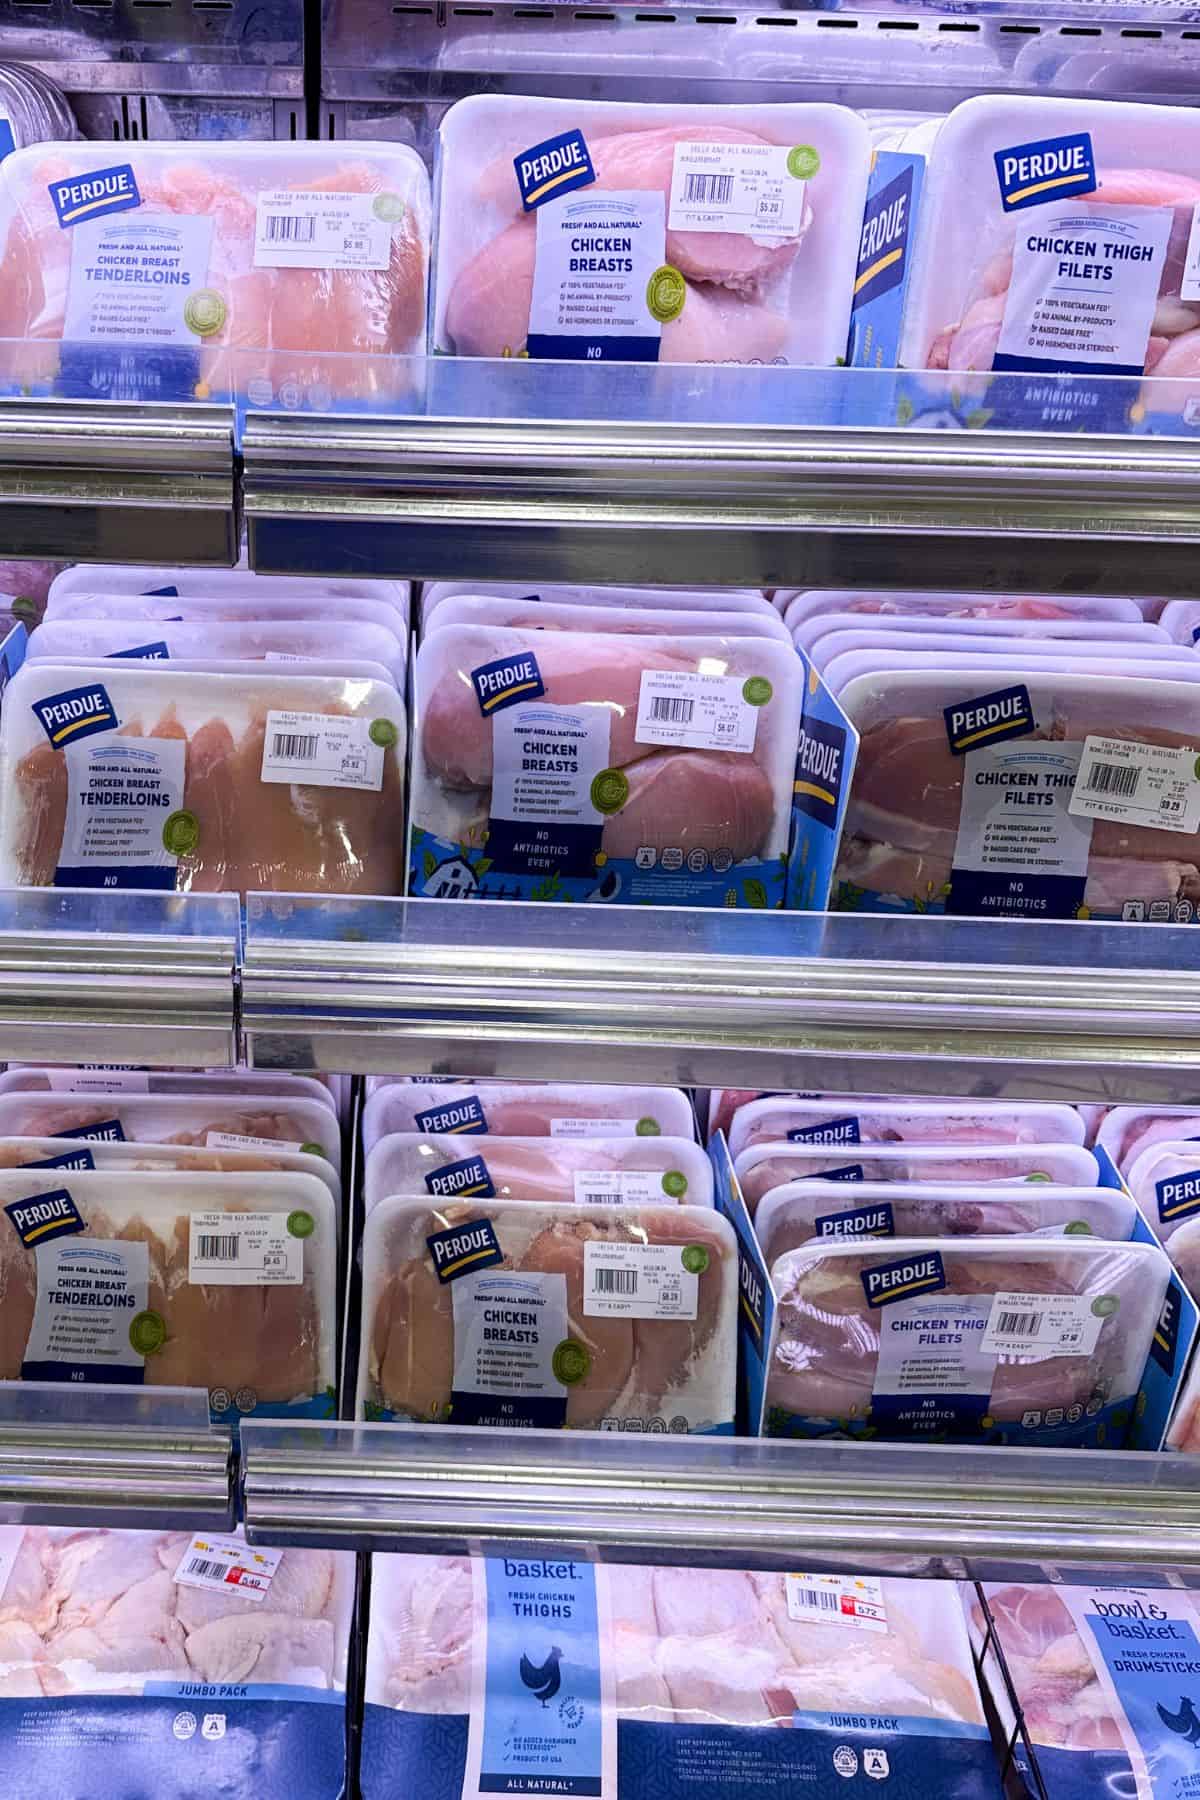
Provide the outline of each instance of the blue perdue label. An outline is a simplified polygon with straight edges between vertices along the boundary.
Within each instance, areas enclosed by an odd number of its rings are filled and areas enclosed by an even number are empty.
[[[1182,1174],[1157,1181],[1155,1187],[1159,1220],[1163,1223],[1170,1223],[1200,1211],[1200,1168]]]
[[[914,167],[910,164],[869,201],[864,212],[854,293],[854,307],[858,308],[896,287],[904,280],[906,251],[910,224]]]
[[[1084,132],[1009,147],[994,153],[1002,208],[1006,213],[1094,191],[1097,186],[1095,164],[1090,133]]]
[[[741,1310],[757,1344],[761,1346],[764,1340],[765,1326],[765,1288],[758,1268],[750,1257],[743,1252],[739,1241],[739,1289]]]
[[[114,729],[118,722],[116,713],[105,687],[99,682],[59,692],[32,702],[33,710],[53,747],[60,748],[94,734]]]
[[[126,162],[83,176],[66,178],[49,183],[49,192],[55,207],[60,227],[66,228],[86,220],[140,206],[141,198],[132,166]]]
[[[834,723],[812,716],[805,718],[801,731],[794,782],[794,796],[800,810],[831,829],[835,828],[845,762],[846,732]]]
[[[90,1171],[95,1169],[95,1160],[92,1152],[84,1146],[75,1150],[22,1165],[31,1169],[51,1169],[58,1168],[79,1171]]]
[[[514,159],[514,167],[524,210],[529,213],[545,202],[593,182],[595,173],[583,133],[576,128],[528,148]]]
[[[118,1117],[88,1125],[59,1131],[52,1134],[55,1138],[118,1142],[126,1141],[122,1125]]]
[[[946,1288],[946,1278],[942,1258],[938,1252],[928,1252],[884,1263],[875,1264],[860,1273],[869,1308],[875,1309],[910,1297]]]
[[[862,1182],[865,1178],[865,1170],[860,1162],[812,1172],[812,1179],[839,1182]]]
[[[24,1245],[29,1248],[56,1238],[86,1231],[86,1226],[68,1190],[64,1188],[6,1205],[4,1210]]]
[[[976,748],[1030,733],[1035,729],[1033,710],[1027,687],[1023,684],[1015,685],[958,702],[943,709],[950,751],[956,755],[963,755]]]
[[[166,640],[158,640],[108,654],[108,660],[132,659],[151,660],[169,660],[169,648]]]
[[[853,1115],[788,1130],[787,1140],[797,1144],[820,1145],[859,1144],[861,1140],[859,1119]]]
[[[493,661],[472,670],[471,675],[481,712],[487,717],[511,705],[542,697],[545,691],[536,657],[532,651],[523,651]]]
[[[814,1233],[818,1238],[838,1237],[895,1236],[893,1209],[890,1202],[878,1202],[871,1205],[816,1217],[814,1221]]]
[[[495,1191],[487,1166],[482,1156],[476,1156],[452,1162],[426,1174],[424,1179],[427,1190],[432,1196],[467,1198],[483,1197],[488,1198],[494,1197]]]
[[[425,1239],[439,1282],[444,1285],[463,1275],[496,1265],[504,1260],[492,1222],[486,1218],[431,1234]]]
[[[480,1099],[473,1094],[462,1099],[430,1108],[415,1115],[415,1124],[418,1131],[436,1134],[470,1134],[487,1133],[488,1127]]]

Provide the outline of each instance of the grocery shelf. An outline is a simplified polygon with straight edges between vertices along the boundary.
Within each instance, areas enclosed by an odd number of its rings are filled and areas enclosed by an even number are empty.
[[[457,1554],[535,1543],[610,1561],[833,1569],[983,1578],[1003,1564],[1005,1579],[1043,1579],[1046,1568],[1105,1567],[1110,1577],[1153,1584],[1157,1572],[1200,1569],[1200,1497],[1190,1459],[1138,1452],[1056,1452],[641,1435],[387,1425],[282,1425],[243,1423],[241,1485],[248,1537],[264,1543],[350,1545],[377,1550]]]
[[[1096,1100],[1194,1102],[1200,1090],[1200,982],[1194,926],[1039,924],[957,919],[617,907],[251,896],[241,986],[246,1055],[258,1067],[312,1066],[370,1073],[447,1072],[564,1079]]]

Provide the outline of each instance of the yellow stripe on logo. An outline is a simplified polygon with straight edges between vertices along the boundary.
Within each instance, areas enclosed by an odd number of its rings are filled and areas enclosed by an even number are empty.
[[[1094,184],[1094,176],[1085,171],[1074,174],[1056,176],[1015,191],[1006,197],[1009,204],[1026,199],[1034,195],[1059,188],[1077,186],[1081,183]]]
[[[794,793],[803,794],[822,800],[832,806],[836,803],[834,794],[828,790],[807,781],[797,780],[794,784]]]
[[[587,171],[579,167],[575,167],[561,172],[545,181],[542,185],[530,192],[526,199],[527,203],[536,202],[566,182]]]
[[[956,748],[964,748],[998,733],[1019,726],[1024,729],[1033,729],[1033,719],[1022,716],[997,722],[968,735],[955,740]]]
[[[101,723],[106,723],[110,722],[106,714],[101,712],[86,716],[56,729],[52,740],[56,745],[79,730]]]
[[[446,1265],[441,1272],[443,1276],[452,1275],[468,1267],[475,1262],[494,1255],[494,1250],[489,1245],[460,1257],[450,1264]]]
[[[900,260],[904,252],[904,246],[900,245],[880,258],[859,276],[854,285],[855,295],[876,276],[886,268]]]
[[[70,1224],[74,1222],[65,1218],[60,1218],[44,1222],[22,1239],[26,1245],[31,1244],[48,1232],[55,1231],[65,1224]]]

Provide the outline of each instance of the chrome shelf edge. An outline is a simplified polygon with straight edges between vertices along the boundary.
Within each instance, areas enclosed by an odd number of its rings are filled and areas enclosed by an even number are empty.
[[[234,1521],[233,1447],[229,1433],[215,1430],[210,1433],[166,1430],[2,1425],[0,1429],[0,1522],[115,1526],[164,1530],[188,1528],[229,1529]]]

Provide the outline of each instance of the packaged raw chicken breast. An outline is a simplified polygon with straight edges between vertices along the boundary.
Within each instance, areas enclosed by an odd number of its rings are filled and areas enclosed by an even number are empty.
[[[1200,1108],[1172,1107],[1116,1106],[1108,1110],[1096,1133],[1096,1144],[1106,1152],[1123,1175],[1130,1175],[1142,1153],[1153,1146],[1166,1141],[1200,1138]]]
[[[590,1137],[574,1140],[540,1137],[489,1137],[486,1143],[464,1142],[462,1136],[398,1133],[379,1138],[366,1156],[364,1202],[367,1212],[387,1196],[461,1198],[486,1197],[587,1205],[674,1204],[709,1207],[713,1204],[712,1168],[705,1153],[690,1139],[667,1137]]]
[[[357,1408],[360,1417],[445,1423],[731,1434],[735,1409],[738,1260],[734,1229],[716,1211],[689,1206],[560,1206],[500,1201],[427,1203],[393,1198],[381,1201],[367,1217],[362,1249],[363,1289]]]
[[[369,397],[373,386],[370,359],[423,351],[430,220],[429,181],[419,155],[400,144],[261,144],[209,141],[200,146],[182,143],[45,145],[11,154],[0,171],[0,217],[7,273],[0,336],[28,340],[21,367],[27,382],[58,381],[63,389],[116,387],[125,356],[142,388],[156,374],[155,398],[221,398],[257,378],[323,383],[332,398]]]
[[[61,1138],[33,1136],[0,1136],[0,1169],[31,1168],[71,1170],[132,1170],[148,1172],[177,1169],[191,1172],[240,1174],[259,1170],[318,1176],[330,1190],[340,1224],[342,1193],[340,1174],[325,1157],[281,1148],[266,1150],[210,1149],[192,1146],[149,1144],[123,1140],[87,1139],[65,1144]]]
[[[1158,1140],[1142,1149],[1127,1169],[1126,1185],[1172,1257],[1176,1261],[1177,1240],[1184,1225],[1200,1215],[1200,1141]]]
[[[549,99],[487,94],[463,99],[448,109],[439,130],[439,235],[433,307],[435,349],[463,355],[676,362],[833,365],[844,356],[870,154],[867,128],[850,110],[825,104],[675,105]]]
[[[56,626],[75,621],[146,626],[185,625],[211,630],[217,626],[255,626],[306,622],[312,627],[341,627],[344,622],[371,626],[403,639],[407,628],[404,616],[389,600],[371,594],[325,595],[317,584],[310,588],[268,593],[216,590],[212,591],[142,594],[119,591],[109,593],[97,588],[66,593],[48,606],[45,622]]]
[[[11,1064],[0,1077],[0,1093],[20,1092],[164,1094],[173,1093],[199,1097],[215,1094],[294,1096],[316,1100],[336,1114],[336,1105],[329,1089],[320,1078],[282,1072],[239,1069],[221,1073],[98,1067],[81,1067]]]
[[[730,1787],[728,1770],[753,1767],[764,1790],[837,1800],[854,1769],[863,1776],[929,1800],[995,1800],[998,1778],[954,1583],[870,1576],[633,1566],[590,1561],[380,1555],[373,1558],[361,1777],[363,1800],[386,1800],[423,1788],[436,1755],[439,1800],[466,1800],[503,1782],[505,1792],[528,1795],[554,1784],[601,1787],[603,1769],[618,1771],[620,1800],[671,1800]],[[586,1734],[571,1724],[585,1704],[591,1729]],[[524,1723],[536,1707],[538,1730],[530,1739]],[[524,1680],[515,1693],[507,1671],[520,1667]],[[537,1705],[548,1688],[553,1705]]]
[[[1083,1144],[1083,1125],[1074,1109],[1066,1104],[960,1100],[918,1100],[845,1095],[808,1098],[782,1095],[752,1099],[738,1108],[728,1130],[730,1155],[736,1158],[753,1145],[784,1141],[796,1144],[841,1147],[898,1142],[936,1146],[950,1144],[973,1148],[1010,1144]]]
[[[1176,109],[1096,100],[1007,95],[975,97],[954,108],[940,131],[930,157],[918,244],[903,331],[901,362],[911,368],[1164,376],[1197,372],[1200,317],[1188,243],[1200,194],[1200,139],[1182,126]]]
[[[1042,1181],[940,1184],[923,1177],[907,1182],[868,1179],[832,1193],[827,1180],[799,1178],[774,1188],[764,1196],[755,1213],[755,1231],[768,1266],[789,1251],[818,1239],[925,1238],[1027,1235],[1043,1236],[1088,1235],[1114,1241],[1127,1241],[1134,1232],[1136,1213],[1130,1196],[1116,1190],[1083,1185],[1056,1185]]]
[[[162,566],[87,563],[70,566],[55,577],[49,588],[47,615],[52,616],[69,596],[83,595],[206,596],[213,598],[263,598],[307,596],[314,599],[371,598],[386,602],[407,621],[409,613],[410,587],[409,582],[355,578],[263,575],[243,567],[233,569],[186,566]]]
[[[1170,1263],[1159,1246],[1138,1242],[1112,1244],[1087,1235],[1056,1238],[897,1238],[872,1250],[845,1240],[819,1240],[784,1254],[770,1269],[778,1306],[766,1390],[768,1436],[869,1435],[873,1440],[910,1439],[1121,1447],[1130,1428],[1143,1371],[1170,1279]]]
[[[766,1197],[783,1183],[821,1179],[841,1182],[1008,1183],[1016,1181],[1090,1187],[1098,1181],[1098,1165],[1093,1153],[1073,1145],[948,1145],[876,1144],[846,1148],[783,1141],[757,1143],[738,1153],[734,1170],[752,1218]]]
[[[145,620],[111,620],[74,617],[49,620],[30,633],[25,660],[126,658],[130,660],[294,663],[339,661],[362,665],[369,675],[379,668],[396,684],[404,682],[406,650],[396,633],[382,626],[363,622],[245,621],[226,626],[200,622],[155,624],[151,630]]]
[[[212,1418],[233,1423],[248,1413],[285,1419],[334,1415],[337,1231],[331,1191],[317,1176],[257,1171],[245,1175],[163,1172],[33,1170],[0,1170],[0,1200],[11,1227],[0,1238],[0,1379],[188,1387],[208,1390]]]
[[[679,608],[562,605],[536,597],[507,599],[489,595],[451,595],[429,616],[425,633],[451,625],[489,625],[529,631],[607,632],[628,635],[662,635],[695,636],[711,633],[724,637],[762,637],[790,643],[789,635],[778,614],[766,607],[760,612],[689,611]]]
[[[391,1083],[375,1088],[364,1107],[362,1126],[363,1146],[369,1153],[381,1136],[398,1132],[420,1132],[446,1135],[485,1133],[502,1136],[579,1138],[623,1136],[693,1138],[696,1132],[690,1103],[681,1089],[574,1084],[434,1081],[415,1083]]]
[[[606,610],[610,608],[732,612],[762,615],[774,610],[759,589],[707,589],[660,587],[585,586],[558,584],[487,582],[486,586],[466,581],[446,581],[423,584],[421,596],[421,621],[426,627],[447,599],[474,595],[529,602],[536,601]]]
[[[904,641],[844,652],[826,663],[821,676],[831,693],[839,697],[851,682],[861,677],[886,678],[894,672],[915,675],[938,673],[950,676],[962,671],[978,671],[984,657],[1000,683],[1010,674],[1022,675],[1028,666],[1047,678],[1057,672],[1104,676],[1134,674],[1149,679],[1200,681],[1200,657],[1183,647],[1155,646],[1145,655],[1139,646],[1122,644],[1087,647],[1080,644],[1063,645],[1051,641],[1034,650],[1010,643],[1000,648],[977,642],[962,648],[910,648]]]
[[[1046,673],[1030,658],[1024,670],[998,670],[982,659],[975,671],[863,676],[849,683],[838,699],[861,734],[835,879],[834,907],[868,912],[937,912],[1008,918],[1090,918],[1189,922],[1200,899],[1200,783],[1195,772],[1200,720],[1196,689],[1191,683],[1133,675]]]
[[[0,881],[13,885],[154,888],[178,891],[309,891],[387,895],[401,891],[403,858],[403,765],[406,731],[403,702],[391,684],[266,670],[219,674],[172,671],[170,664],[117,660],[87,669],[46,661],[26,665],[10,683],[0,724]]]
[[[1143,621],[1137,602],[1129,598],[1101,596],[1038,596],[910,590],[801,590],[788,597],[784,610],[784,622],[792,632],[819,619],[841,614],[920,619],[939,619],[982,620],[991,628],[997,623],[1018,621],[1089,621],[1136,624]]]
[[[237,1094],[202,1097],[163,1094],[141,1095],[120,1094],[93,1097],[37,1092],[0,1094],[0,1136],[70,1137],[85,1142],[137,1142],[186,1145],[223,1150],[303,1151],[322,1158],[340,1170],[340,1126],[327,1105],[314,1099]]]
[[[226,1800],[259,1800],[264,1793],[287,1793],[294,1800],[335,1800],[345,1790],[345,1693],[355,1574],[353,1555],[324,1549],[248,1547],[240,1531],[228,1534],[17,1526],[0,1528],[0,1676],[6,1781],[11,1791],[120,1800],[151,1792],[167,1800],[197,1793],[196,1770],[202,1759],[204,1788]]]
[[[1150,658],[1156,661],[1176,660],[1182,647],[1172,644],[1161,627],[1155,625],[1111,624],[1089,621],[1068,622],[959,620],[899,619],[885,617],[866,625],[852,615],[831,615],[796,627],[796,637],[821,673],[844,653],[864,650],[887,651],[906,656],[916,653],[941,653],[984,655],[1020,653],[1046,657],[1082,653],[1091,658],[1125,657],[1131,661]]]
[[[460,626],[434,632],[417,653],[409,892],[441,898],[619,899],[623,903],[779,906],[784,902],[793,786],[804,694],[804,665],[786,645],[767,640],[616,636]]]

